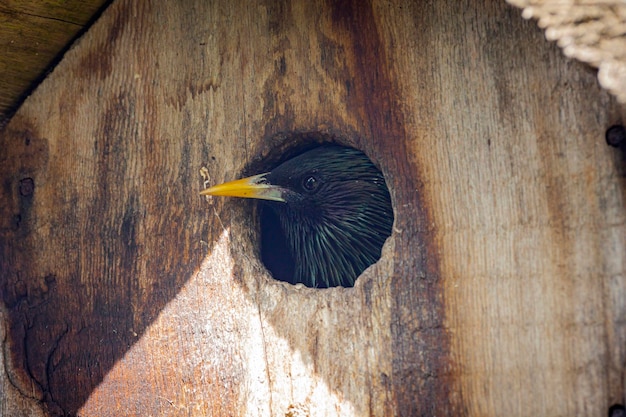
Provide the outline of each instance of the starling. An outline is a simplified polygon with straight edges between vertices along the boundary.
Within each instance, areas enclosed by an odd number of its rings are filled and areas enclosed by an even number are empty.
[[[292,283],[302,283],[310,287],[322,288],[339,286],[352,287],[357,277],[369,266],[380,258],[382,246],[391,233],[393,213],[389,192],[382,174],[363,152],[354,149],[336,145],[322,145],[284,162],[270,172],[222,184],[203,190],[201,195],[230,196],[259,199],[261,203],[260,212],[261,234],[261,258],[276,279]]]

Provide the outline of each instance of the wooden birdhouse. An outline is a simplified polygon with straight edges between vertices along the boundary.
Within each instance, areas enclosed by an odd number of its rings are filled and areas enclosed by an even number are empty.
[[[625,107],[618,100],[626,53],[624,5],[562,10],[548,2],[518,4],[560,43],[548,42],[535,20],[505,2],[325,1],[114,1],[76,42],[0,131],[0,274],[1,308],[0,415],[18,416],[602,416],[624,404],[626,349],[626,236],[624,131]],[[378,261],[361,273],[353,287],[313,288],[276,280],[261,259],[259,213],[255,201],[201,196],[204,187],[264,172],[305,148],[331,142],[361,150],[384,175],[393,207],[393,227]],[[603,31],[567,32],[567,22],[608,22]],[[591,49],[577,41],[599,44],[594,58],[580,63]],[[607,130],[617,147],[606,145]]]

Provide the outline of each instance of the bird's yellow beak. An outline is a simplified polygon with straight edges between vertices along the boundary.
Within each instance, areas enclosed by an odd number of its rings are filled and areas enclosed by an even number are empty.
[[[274,201],[285,202],[282,196],[282,188],[275,185],[269,184],[265,177],[269,173],[264,173],[214,186],[201,191],[200,195],[225,196],[270,200]]]

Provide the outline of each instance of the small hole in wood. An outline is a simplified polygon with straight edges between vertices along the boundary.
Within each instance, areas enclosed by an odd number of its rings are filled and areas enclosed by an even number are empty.
[[[607,129],[605,136],[608,145],[613,147],[617,147],[626,146],[626,128],[622,125],[614,125]]]
[[[275,189],[274,200],[259,200],[260,242],[261,259],[275,279],[293,284],[301,283],[312,288],[352,287],[360,274],[368,267],[379,260],[384,242],[390,236],[394,219],[392,204],[388,188],[382,173],[362,151],[340,145],[331,140],[311,140],[311,133],[300,136],[295,135],[289,139],[294,145],[283,149],[279,157],[275,154],[268,156],[274,163],[262,161],[251,174],[267,173],[263,180],[267,186]]]

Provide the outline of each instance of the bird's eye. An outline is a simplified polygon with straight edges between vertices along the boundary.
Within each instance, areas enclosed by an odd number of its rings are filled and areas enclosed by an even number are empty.
[[[310,192],[314,191],[318,188],[319,182],[316,177],[310,175],[304,178],[302,184],[304,189]]]

